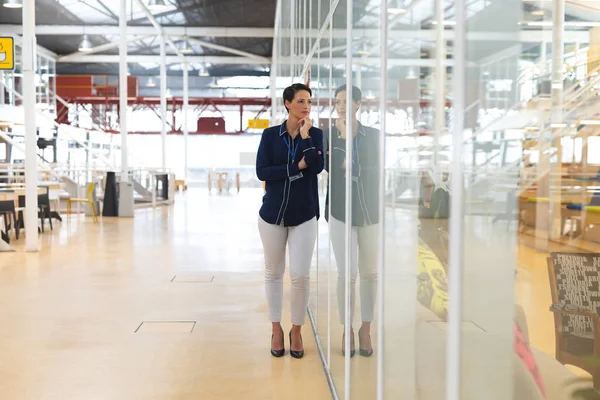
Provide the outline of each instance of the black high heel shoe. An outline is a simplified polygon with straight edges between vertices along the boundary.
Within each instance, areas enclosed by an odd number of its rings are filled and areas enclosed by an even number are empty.
[[[273,350],[271,347],[271,355],[274,357],[279,358],[285,355],[285,345],[284,348],[280,350]],[[273,336],[272,334],[272,342],[273,340],[274,334]],[[283,337],[283,330],[281,330],[282,334]]]
[[[359,352],[361,356],[366,357],[371,357],[373,354],[373,349],[364,349],[362,348],[362,344],[361,333],[362,329],[363,328],[359,329]]]
[[[290,355],[295,358],[298,359],[302,358],[304,355],[304,350],[300,351],[295,351],[291,349],[292,347],[292,333],[290,330],[289,334],[290,342]],[[301,339],[302,341],[302,338]]]

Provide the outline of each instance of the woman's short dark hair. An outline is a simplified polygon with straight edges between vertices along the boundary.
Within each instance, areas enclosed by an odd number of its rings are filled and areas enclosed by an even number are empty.
[[[307,85],[299,83],[295,83],[297,84],[293,84],[285,89],[283,93],[284,106],[289,113],[289,110],[285,104],[286,101],[291,102],[292,102],[295,97],[296,93],[300,91],[307,91],[312,97],[312,90]]]
[[[354,86],[352,86],[352,98],[355,103],[356,103],[362,100],[362,92],[358,87]],[[346,92],[347,90],[347,85],[344,84],[336,89],[335,94],[336,98],[338,94],[342,92]]]

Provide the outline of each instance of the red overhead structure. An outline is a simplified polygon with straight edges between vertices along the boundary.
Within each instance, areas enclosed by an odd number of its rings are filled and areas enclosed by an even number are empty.
[[[70,104],[78,104],[90,112],[93,122],[98,128],[111,133],[119,133],[119,129],[116,124],[118,119],[113,116],[118,113],[120,101],[118,91],[118,81],[105,76],[58,76],[56,79],[57,95]],[[244,107],[260,107],[253,118],[258,118],[271,107],[272,98],[233,98],[211,97],[190,97],[189,105],[199,110],[198,114],[197,131],[189,134],[240,134],[246,131],[243,125],[243,117]],[[128,104],[133,110],[150,109],[160,117],[160,97],[154,96],[138,96],[138,79],[134,77],[128,77]],[[220,113],[219,107],[232,107],[239,108],[240,122],[238,132],[226,132],[224,118],[202,117],[202,113],[211,108]],[[421,99],[405,100],[388,100],[387,104],[391,109],[398,108],[403,109],[411,107],[429,108],[433,102],[429,99]],[[57,103],[57,122],[62,124],[77,123],[76,121],[69,121],[68,108],[60,103]],[[172,97],[167,100],[167,111],[181,110],[183,106],[183,97]],[[370,98],[361,100],[364,108],[377,109],[380,104],[379,99]],[[168,134],[182,134],[181,129],[177,127],[174,111]],[[332,101],[328,98],[313,99],[313,105],[320,107],[328,107]],[[129,132],[136,134],[160,134],[157,132]],[[448,99],[445,104],[450,107],[452,103]]]

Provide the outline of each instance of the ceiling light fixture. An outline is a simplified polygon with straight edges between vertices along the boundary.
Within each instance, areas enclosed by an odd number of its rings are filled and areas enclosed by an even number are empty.
[[[180,45],[180,52],[184,54],[189,54],[194,52],[193,48],[192,48],[190,43],[188,37],[186,36]]]
[[[454,26],[456,25],[456,21],[452,21],[448,20],[443,22],[444,26]],[[432,25],[436,25],[439,23],[436,21],[432,21]]]
[[[210,74],[206,68],[207,67],[201,66],[199,70],[199,76],[203,77],[207,77],[211,75]]]
[[[410,80],[417,79],[417,76],[414,68],[410,67],[412,68],[409,68],[408,72],[405,79]]]
[[[596,126],[600,125],[600,120],[582,120],[580,123],[580,124],[585,125],[591,125]]]
[[[81,52],[90,52],[92,49],[92,45],[87,34],[84,34],[81,42],[80,43],[78,50]]]
[[[545,11],[543,10],[535,10],[531,12],[532,15],[537,16],[543,16],[545,15]]]
[[[16,9],[21,8],[23,7],[22,2],[21,0],[5,0],[4,4],[2,5],[6,8]]]

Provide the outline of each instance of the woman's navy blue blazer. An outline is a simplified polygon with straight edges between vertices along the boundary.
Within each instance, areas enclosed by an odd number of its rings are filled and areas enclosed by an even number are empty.
[[[324,167],[323,130],[313,127],[309,131],[309,138],[303,140],[299,133],[294,140],[286,129],[286,121],[282,125],[274,126],[264,130],[257,154],[256,171],[259,180],[266,182],[266,193],[263,198],[263,204],[259,213],[262,219],[267,223],[286,226],[297,226],[315,217],[320,218],[318,187],[318,175]],[[308,167],[300,172],[298,165],[303,157]]]

